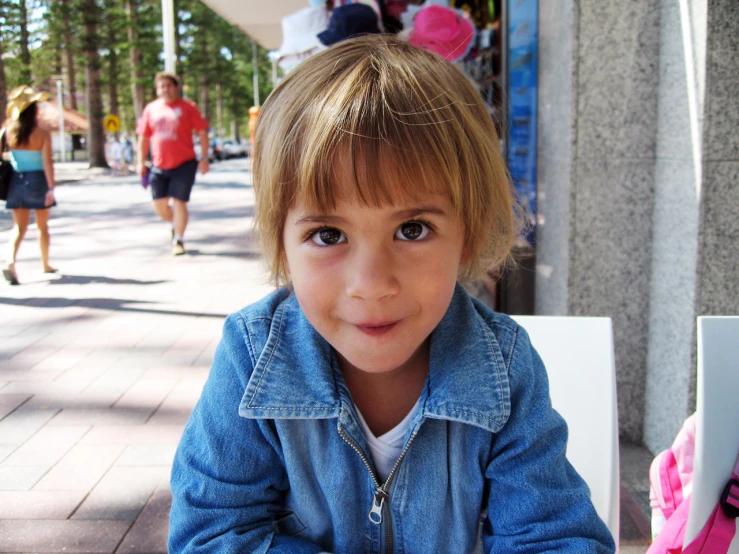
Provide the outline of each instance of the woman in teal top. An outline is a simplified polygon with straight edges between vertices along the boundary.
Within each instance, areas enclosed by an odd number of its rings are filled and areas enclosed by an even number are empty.
[[[37,102],[48,100],[49,94],[44,92],[36,93],[28,86],[20,86],[9,93],[7,112],[8,119],[4,125],[6,142],[10,151],[9,158],[14,171],[11,178],[6,205],[12,212],[14,227],[11,233],[7,266],[3,271],[4,278],[12,285],[19,285],[16,267],[17,252],[30,224],[30,211],[34,210],[39,233],[39,240],[43,269],[44,273],[53,273],[57,271],[49,263],[49,253],[50,237],[48,223],[50,212],[49,208],[56,205],[54,194],[55,183],[51,147],[51,134],[37,126]]]

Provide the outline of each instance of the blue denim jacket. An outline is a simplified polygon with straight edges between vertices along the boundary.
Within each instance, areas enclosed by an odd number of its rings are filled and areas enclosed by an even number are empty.
[[[325,552],[353,554],[394,552],[424,554],[550,552],[593,553],[614,552],[614,541],[590,502],[588,488],[565,458],[567,425],[551,406],[545,369],[523,329],[506,316],[492,312],[457,286],[449,309],[430,337],[430,371],[400,459],[386,483],[378,483],[354,406],[331,347],[306,320],[294,295],[283,288],[228,318],[207,383],[185,429],[174,462],[171,481],[173,495],[169,544],[170,552],[312,553]]]

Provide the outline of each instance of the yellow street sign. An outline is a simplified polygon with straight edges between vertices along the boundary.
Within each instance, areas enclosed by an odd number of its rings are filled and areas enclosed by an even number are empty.
[[[104,127],[106,131],[113,133],[119,130],[120,126],[120,121],[119,117],[113,114],[109,114],[104,119]]]

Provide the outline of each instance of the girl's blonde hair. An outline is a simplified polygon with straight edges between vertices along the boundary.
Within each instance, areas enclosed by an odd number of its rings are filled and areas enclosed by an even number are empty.
[[[348,183],[337,184],[337,164],[348,164],[354,175],[352,196],[367,206],[391,205],[400,199],[414,199],[426,193],[446,193],[465,227],[465,258],[470,261],[462,266],[461,277],[479,277],[484,271],[496,268],[508,259],[518,228],[516,204],[492,119],[478,93],[460,70],[436,55],[416,48],[392,35],[373,35],[344,41],[306,60],[280,83],[263,105],[258,116],[254,142],[253,179],[256,196],[256,223],[273,280],[278,284],[290,282],[281,238],[288,210],[300,202],[321,212],[331,211]]]

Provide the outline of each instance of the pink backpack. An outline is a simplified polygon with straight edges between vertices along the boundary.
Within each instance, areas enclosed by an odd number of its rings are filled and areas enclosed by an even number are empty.
[[[653,542],[646,554],[726,554],[736,532],[736,520],[739,516],[739,457],[735,463],[732,474],[710,517],[698,536],[688,545],[683,548],[692,490],[693,458],[695,443],[695,413],[685,421],[670,449],[661,452],[654,460],[650,468],[650,503],[652,510],[652,528]]]

